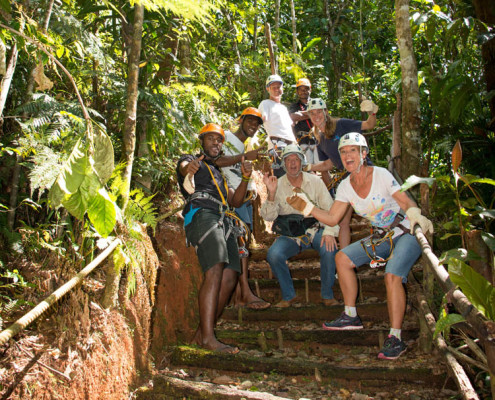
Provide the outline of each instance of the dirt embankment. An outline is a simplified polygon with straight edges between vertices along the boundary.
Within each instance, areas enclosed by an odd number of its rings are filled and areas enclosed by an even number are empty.
[[[120,400],[129,397],[131,391],[151,369],[151,358],[149,352],[151,340],[151,319],[155,296],[154,292],[159,262],[149,237],[145,234],[142,239],[130,239],[126,244],[127,249],[137,263],[121,272],[118,307],[110,310],[103,309],[100,302],[103,295],[105,279],[105,266],[99,267],[79,288],[75,289],[44,315],[1,349],[0,368],[0,399],[91,399]],[[22,295],[23,299],[36,305],[77,273],[69,258],[40,253],[37,264],[32,256],[27,260],[12,260],[13,264],[28,281],[34,284],[33,288],[27,289]],[[10,316],[8,321],[4,321],[4,328],[32,307],[27,307],[20,313]],[[172,301],[165,309],[176,309]],[[170,295],[172,299],[176,290],[172,286]],[[167,319],[172,327],[175,321]]]

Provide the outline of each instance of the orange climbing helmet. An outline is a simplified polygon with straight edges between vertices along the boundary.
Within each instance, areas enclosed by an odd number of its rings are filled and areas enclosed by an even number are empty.
[[[241,123],[245,116],[249,116],[248,115],[256,117],[259,119],[259,123],[262,124],[263,122],[262,115],[259,110],[253,107],[249,107],[245,109],[244,109],[238,119],[239,123]]]
[[[296,84],[296,88],[297,88],[301,86],[306,86],[310,88],[311,88],[311,82],[306,78],[302,78],[298,80]]]
[[[210,133],[216,133],[221,135],[224,141],[225,139],[225,133],[223,129],[220,125],[213,123],[208,123],[202,127],[198,135],[198,138],[201,138],[203,134]]]

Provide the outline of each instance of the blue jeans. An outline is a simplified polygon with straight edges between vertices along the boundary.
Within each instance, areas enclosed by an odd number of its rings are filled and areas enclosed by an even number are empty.
[[[286,236],[281,236],[277,238],[268,251],[267,256],[267,260],[274,275],[277,279],[281,288],[282,294],[282,299],[288,301],[294,298],[296,294],[287,261],[289,258],[298,254],[303,250],[312,248],[318,251],[320,255],[321,295],[323,299],[330,299],[334,298],[333,289],[336,268],[335,263],[335,255],[338,250],[330,251],[326,250],[325,246],[320,246],[323,230],[321,227],[314,237],[312,243],[298,245],[296,241]]]
[[[421,254],[421,248],[415,237],[408,233],[406,233],[393,239],[394,247],[392,255],[388,261],[385,268],[385,273],[389,273],[401,277],[403,283],[407,282],[407,276],[412,267]],[[344,248],[342,252],[346,254],[356,267],[366,264],[370,262],[370,258],[366,253],[361,244],[361,241],[357,241]],[[385,259],[389,257],[390,253],[390,241],[385,241],[375,248],[376,255]],[[372,253],[371,247],[367,246],[368,253]]]

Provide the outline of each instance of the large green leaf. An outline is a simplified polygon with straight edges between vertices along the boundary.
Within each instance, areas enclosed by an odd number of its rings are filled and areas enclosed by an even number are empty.
[[[58,207],[62,202],[66,196],[75,193],[79,188],[85,177],[89,167],[89,159],[86,153],[86,147],[80,139],[76,144],[70,156],[63,166],[55,182],[52,186],[49,193],[49,204],[54,208]]]
[[[440,332],[443,332],[445,337],[447,338],[448,336],[448,331],[451,326],[457,323],[465,321],[465,320],[461,315],[457,314],[448,314],[442,313],[441,317],[437,322],[435,327],[435,331],[432,338],[436,338]]]
[[[495,291],[492,285],[487,280],[468,265],[461,261],[454,258],[450,258],[448,263],[449,267],[449,274],[452,281],[459,286],[470,302],[488,318],[493,319],[495,313],[494,303],[495,305]]]
[[[105,184],[111,176],[114,169],[114,151],[112,143],[109,137],[103,130],[97,129],[94,136],[94,167],[100,179],[102,184]]]
[[[85,175],[78,190],[72,194],[67,194],[62,201],[62,205],[66,208],[69,213],[79,219],[83,219],[84,215],[85,214],[101,186],[98,178],[92,170],[89,170],[87,175]]]
[[[407,179],[401,187],[401,191],[405,191],[417,185],[422,183],[426,184],[431,187],[435,181],[435,178],[420,177],[413,175],[407,178]]]
[[[110,198],[105,188],[101,188],[98,192],[96,196],[94,196],[88,210],[88,216],[94,227],[101,236],[106,237],[112,232],[116,222],[116,205]]]

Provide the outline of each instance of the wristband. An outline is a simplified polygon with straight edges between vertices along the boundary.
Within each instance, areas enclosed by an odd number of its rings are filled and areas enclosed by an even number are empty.
[[[251,177],[247,177],[243,175],[242,176],[242,181],[247,182],[249,182],[251,179]]]

